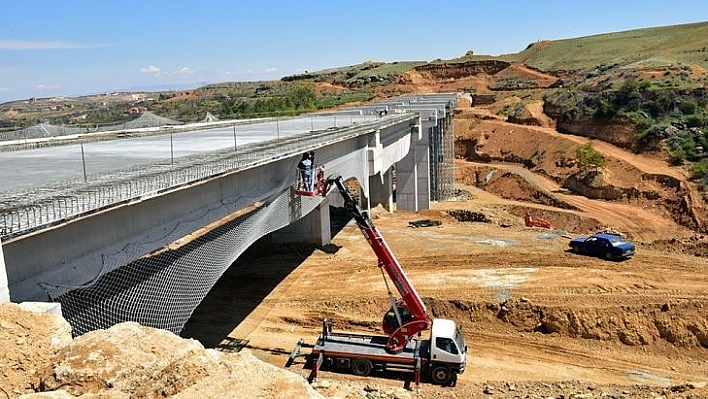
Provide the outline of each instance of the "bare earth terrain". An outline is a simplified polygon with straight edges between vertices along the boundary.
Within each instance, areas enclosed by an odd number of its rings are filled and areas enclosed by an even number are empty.
[[[531,382],[577,381],[581,391],[588,384],[649,385],[667,387],[691,383],[704,387],[708,374],[706,331],[708,283],[704,258],[641,248],[635,258],[625,262],[611,262],[567,253],[567,240],[558,233],[524,227],[521,219],[509,214],[506,209],[514,204],[480,193],[476,200],[438,205],[439,210],[418,214],[376,212],[376,222],[434,316],[455,319],[462,325],[470,349],[469,370],[461,376],[455,389],[424,385],[415,397],[481,397],[487,384],[498,390]],[[316,250],[266,296],[228,336],[250,348],[257,357],[275,365],[284,365],[294,344],[303,336],[313,344],[324,316],[334,321],[337,330],[377,332],[387,305],[386,290],[372,252],[355,225],[348,224],[332,241],[339,248],[334,254]],[[198,315],[191,327],[208,330],[231,314],[248,311],[255,298],[248,298],[253,286],[246,291],[220,285],[214,295],[224,295],[222,304],[209,306],[210,315]],[[247,279],[254,284],[272,284],[270,275],[279,274],[290,251],[283,248],[283,252],[244,259],[240,268],[233,268],[225,281]],[[468,210],[487,214],[491,223],[460,222],[447,215],[446,210]],[[444,221],[441,226],[415,229],[407,224],[422,217]],[[383,386],[403,386],[401,381],[383,378],[365,382]],[[324,372],[321,379],[355,381],[357,377]],[[306,376],[310,371],[297,364],[290,368]],[[514,225],[504,228],[499,226],[500,221],[511,221]],[[233,309],[235,303],[244,304],[248,309]],[[220,308],[226,312],[213,313]]]

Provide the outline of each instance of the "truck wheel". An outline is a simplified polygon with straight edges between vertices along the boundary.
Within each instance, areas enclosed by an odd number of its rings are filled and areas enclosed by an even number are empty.
[[[446,366],[442,365],[439,365],[434,367],[431,371],[431,379],[437,384],[444,386],[448,385],[452,379],[453,374],[450,369]]]
[[[373,366],[370,360],[361,358],[357,358],[352,361],[351,365],[352,373],[358,376],[368,376],[372,370]]]

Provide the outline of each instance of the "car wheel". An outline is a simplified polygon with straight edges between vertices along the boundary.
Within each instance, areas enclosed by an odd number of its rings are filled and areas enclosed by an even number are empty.
[[[358,358],[353,360],[351,365],[352,373],[358,376],[368,376],[372,370],[373,366],[370,360],[361,358]]]
[[[433,382],[442,386],[448,385],[452,379],[453,375],[449,367],[443,365],[439,365],[434,367],[431,371],[431,378]]]
[[[609,260],[613,260],[614,258],[614,257],[611,253],[607,252],[609,253],[605,253],[605,259]]]
[[[581,253],[580,252],[580,250],[579,246],[575,245],[571,247],[572,251],[573,252],[577,254]]]

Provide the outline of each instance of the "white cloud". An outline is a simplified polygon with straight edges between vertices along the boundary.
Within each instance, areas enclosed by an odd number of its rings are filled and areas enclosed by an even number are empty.
[[[4,92],[9,91],[9,89],[5,87],[0,87],[0,92]]]
[[[190,67],[186,66],[178,69],[174,71],[164,71],[163,69],[153,65],[146,67],[140,68],[140,72],[143,73],[152,75],[156,77],[170,76],[183,75],[193,75],[196,71]]]
[[[274,67],[259,70],[250,69],[246,70],[228,71],[223,72],[223,75],[230,76],[237,76],[254,75],[261,76],[267,74],[273,74],[279,72],[279,69]]]
[[[155,76],[161,76],[162,74],[162,69],[153,65],[151,65],[147,67],[140,68],[140,72],[142,73],[151,74]]]
[[[16,40],[0,40],[0,50],[54,50],[77,49],[98,48],[110,46],[105,44],[87,43],[66,42],[60,41],[38,41]]]
[[[55,90],[61,88],[61,85],[59,84],[39,84],[35,87],[39,90]]]
[[[184,75],[191,75],[195,73],[195,70],[189,67],[183,67],[176,71],[175,74]]]

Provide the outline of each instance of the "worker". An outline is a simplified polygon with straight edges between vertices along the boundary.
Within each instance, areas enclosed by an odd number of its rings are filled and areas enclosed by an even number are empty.
[[[313,191],[312,186],[312,173],[313,167],[314,153],[312,152],[309,153],[305,152],[302,157],[298,164],[298,168],[300,172],[303,186],[304,186],[304,190],[309,192]]]
[[[314,151],[311,151],[307,154],[309,154],[309,158],[311,163],[311,171],[310,175],[309,190],[307,191],[315,191],[316,189],[317,178],[316,171],[315,156]]]

